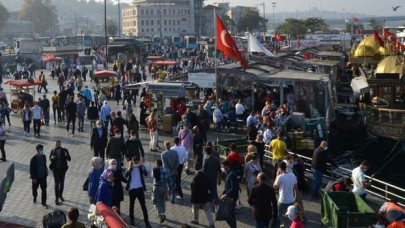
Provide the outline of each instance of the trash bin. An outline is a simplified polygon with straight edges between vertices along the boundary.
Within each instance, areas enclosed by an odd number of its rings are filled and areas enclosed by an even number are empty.
[[[367,227],[374,224],[378,221],[377,216],[374,210],[357,195],[351,192],[326,192],[322,190],[321,195],[321,211],[322,221],[323,227],[338,228],[354,228]]]
[[[229,149],[229,146],[233,143],[235,143],[237,145],[237,149],[236,150],[242,158],[243,157],[245,156],[247,151],[247,146],[251,143],[244,138],[242,139],[237,139],[225,140],[217,142],[215,146],[216,146],[216,149],[219,153],[222,158],[225,158]]]

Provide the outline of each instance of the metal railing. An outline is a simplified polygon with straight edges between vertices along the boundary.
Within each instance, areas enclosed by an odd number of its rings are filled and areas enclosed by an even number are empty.
[[[391,199],[395,197],[398,201],[401,206],[405,207],[405,189],[401,188],[380,180],[366,175],[366,179],[373,180],[371,186],[367,188],[367,192],[382,199],[387,200]],[[334,168],[328,163],[327,173],[324,173],[323,176],[331,180],[335,180],[341,177],[351,177],[352,170],[342,167]],[[312,173],[311,166],[312,158],[297,154],[298,157],[304,162],[306,171]],[[272,152],[269,151],[269,147],[266,145],[265,152],[265,157],[272,159]]]
[[[405,110],[396,109],[380,108],[376,108],[371,106],[367,106],[368,113],[367,111],[367,117],[369,120],[381,123],[387,123],[392,124],[401,125],[405,126]]]

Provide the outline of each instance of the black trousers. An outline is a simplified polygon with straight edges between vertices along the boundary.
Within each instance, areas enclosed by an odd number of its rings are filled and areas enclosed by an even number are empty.
[[[103,147],[94,146],[93,151],[94,149],[94,157],[101,157],[104,161],[105,157],[105,148]]]
[[[65,179],[66,171],[62,170],[54,170],[53,175],[54,173],[55,191],[55,198],[59,198],[63,196],[64,184]]]
[[[23,126],[24,124],[24,131],[27,133],[31,132],[30,131],[30,127],[31,121],[24,121]]]
[[[38,135],[40,134],[41,120],[42,119],[33,119],[33,124],[34,134],[38,134]]]
[[[32,191],[34,199],[36,199],[38,194],[37,191],[38,187],[42,188],[41,189],[41,202],[42,204],[46,204],[47,190],[46,192],[47,186],[47,178],[46,176],[44,177],[39,179],[35,179],[37,180],[36,183],[32,182]]]
[[[130,201],[130,209],[129,213],[131,221],[135,220],[134,219],[134,209],[135,201],[138,197],[139,204],[140,203],[143,214],[145,224],[148,225],[149,225],[148,214],[147,209],[145,203],[145,197],[143,188],[138,188],[136,189],[132,189],[129,191]]]
[[[74,134],[75,130],[75,124],[76,120],[75,116],[71,117],[69,115],[67,119],[66,130],[69,131],[69,126],[71,122],[72,124],[72,134]]]
[[[7,140],[0,140],[0,148],[2,156],[1,159],[4,161],[6,161],[6,155],[4,147],[5,145],[5,141]]]
[[[180,164],[178,167],[177,173],[179,173],[176,176],[176,190],[178,195],[183,198],[183,194],[181,184],[181,176],[184,166],[184,164]]]

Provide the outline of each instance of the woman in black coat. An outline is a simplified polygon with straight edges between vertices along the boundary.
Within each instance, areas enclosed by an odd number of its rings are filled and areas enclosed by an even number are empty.
[[[113,197],[113,204],[111,205],[118,207],[118,209],[120,209],[120,204],[124,199],[124,195],[122,182],[127,183],[127,179],[123,176],[121,167],[120,168],[113,171],[114,173],[114,184],[113,188],[114,192]],[[121,165],[122,164],[117,164],[117,167],[120,167]],[[120,210],[118,210],[119,213]]]
[[[147,116],[146,113],[148,107],[147,106],[147,105],[144,100],[144,97],[141,98],[140,107],[140,124],[146,127],[147,127],[147,124],[145,120]]]

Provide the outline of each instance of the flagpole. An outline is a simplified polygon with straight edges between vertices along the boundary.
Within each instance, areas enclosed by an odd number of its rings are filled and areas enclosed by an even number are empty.
[[[247,39],[248,53],[248,61],[250,61],[250,53],[251,55],[250,50],[250,34],[247,26],[248,41]]]
[[[217,39],[218,41],[217,32],[217,27],[216,12],[215,8],[213,9],[214,13],[214,26],[215,42],[214,55],[215,53],[214,59],[215,63],[214,67],[215,71],[216,93],[216,100],[219,101],[219,86],[218,82],[217,67],[218,63],[217,52]]]

